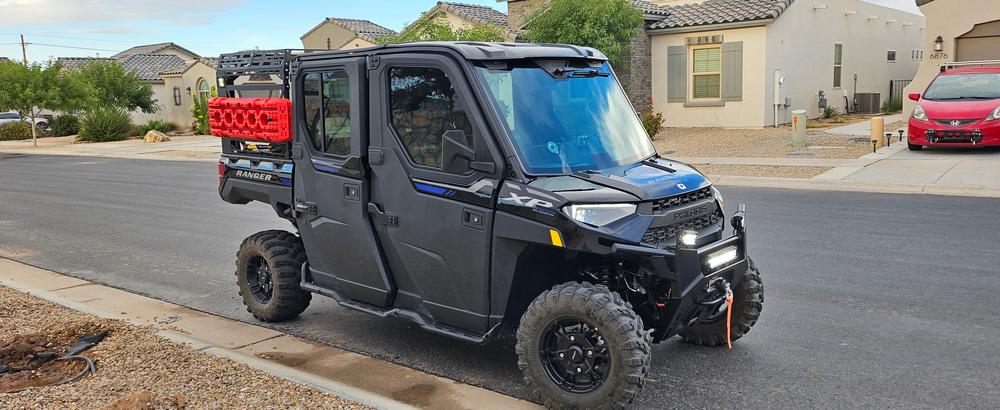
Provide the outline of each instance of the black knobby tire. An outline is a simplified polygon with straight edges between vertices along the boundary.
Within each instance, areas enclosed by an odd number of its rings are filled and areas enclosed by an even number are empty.
[[[731,319],[732,341],[736,341],[748,333],[760,317],[763,305],[763,284],[755,264],[750,260],[748,271],[738,286],[733,290],[734,296],[732,317]],[[726,324],[724,315],[721,320],[711,323],[696,325],[685,329],[680,335],[685,342],[702,346],[717,346],[726,345]]]
[[[307,308],[311,300],[311,293],[300,289],[301,268],[306,259],[305,251],[300,238],[288,232],[272,230],[260,232],[250,236],[243,241],[237,254],[236,273],[239,292],[247,311],[259,320],[266,322],[275,322],[295,318]],[[263,269],[265,277],[270,278],[270,285],[266,286],[258,273]]]
[[[603,286],[584,283],[571,282],[558,285],[544,292],[533,301],[521,319],[517,335],[516,351],[519,357],[518,364],[531,391],[549,408],[568,408],[591,409],[624,408],[638,395],[643,386],[650,367],[652,336],[644,328],[642,320],[620,295]],[[567,320],[576,320],[590,325],[602,340],[607,362],[608,368],[600,383],[589,392],[573,392],[560,386],[559,382],[545,370],[552,367],[543,357],[543,348],[552,327]]]
[[[916,144],[912,144],[908,143],[908,149],[911,151],[919,151],[924,149],[924,146],[922,145]]]

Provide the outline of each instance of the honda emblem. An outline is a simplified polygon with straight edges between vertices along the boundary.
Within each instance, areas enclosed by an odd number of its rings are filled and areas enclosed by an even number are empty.
[[[952,126],[957,127],[961,125],[961,121],[957,120],[954,120],[950,122],[951,127]]]

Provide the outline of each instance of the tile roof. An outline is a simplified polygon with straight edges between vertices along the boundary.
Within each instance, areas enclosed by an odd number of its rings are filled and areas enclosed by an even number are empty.
[[[633,6],[646,14],[651,15],[658,15],[665,16],[669,14],[669,8],[664,6],[659,6],[648,1],[644,0],[630,0],[630,2]]]
[[[165,75],[177,75],[182,74],[189,70],[193,66],[199,62],[203,63],[213,69],[216,69],[218,64],[218,58],[200,58],[182,66],[178,66],[158,73],[162,76]]]
[[[84,65],[96,61],[115,61],[110,58],[86,57],[58,57],[55,63],[64,68],[74,70],[78,69]]]
[[[172,42],[163,42],[165,43],[160,43],[136,46],[111,56],[114,59],[120,59],[138,54],[156,54],[165,49],[172,47],[176,48],[193,56],[198,57],[198,55]]]
[[[324,22],[330,22],[338,25],[355,33],[360,37],[373,42],[381,38],[398,34],[392,30],[367,20],[338,18],[327,18]]]
[[[506,28],[508,25],[508,15],[492,8],[485,6],[461,3],[443,2],[438,1],[436,8],[450,12],[477,23],[489,24]]]
[[[686,27],[776,19],[792,4],[795,0],[710,0],[700,3],[693,3],[667,7],[669,14],[665,19],[650,25],[650,29],[664,29]]]
[[[182,68],[186,68],[187,64],[181,58],[174,55],[162,54],[136,54],[119,59],[127,71],[134,72],[141,80],[156,82],[163,81],[159,73],[173,71]]]

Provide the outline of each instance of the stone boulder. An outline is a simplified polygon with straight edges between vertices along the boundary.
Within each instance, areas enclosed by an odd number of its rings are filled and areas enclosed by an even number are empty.
[[[170,141],[170,139],[165,133],[155,130],[151,130],[146,133],[144,140],[145,143],[157,143]]]

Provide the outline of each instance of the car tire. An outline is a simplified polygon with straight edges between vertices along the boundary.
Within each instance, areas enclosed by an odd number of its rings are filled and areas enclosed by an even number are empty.
[[[311,301],[311,293],[300,289],[301,269],[306,260],[306,254],[300,238],[288,232],[272,230],[256,233],[243,241],[237,254],[236,269],[237,283],[240,295],[247,310],[257,319],[264,322],[274,322],[288,320],[296,317],[306,309]]]
[[[919,144],[914,144],[908,143],[908,149],[911,151],[920,151],[924,149],[924,146]]]
[[[622,297],[604,286],[587,283],[570,282],[558,285],[542,293],[530,305],[522,317],[517,332],[516,351],[518,355],[518,365],[530,390],[548,408],[600,409],[625,407],[638,396],[643,387],[650,366],[652,336],[644,328],[642,320]],[[560,359],[559,352],[568,352],[566,359]]]
[[[735,341],[746,335],[759,319],[763,306],[763,284],[757,267],[751,259],[749,263],[749,270],[734,290],[734,296],[731,326],[731,340]],[[725,318],[715,322],[696,325],[687,328],[679,334],[685,342],[701,346],[718,346],[727,345]]]

